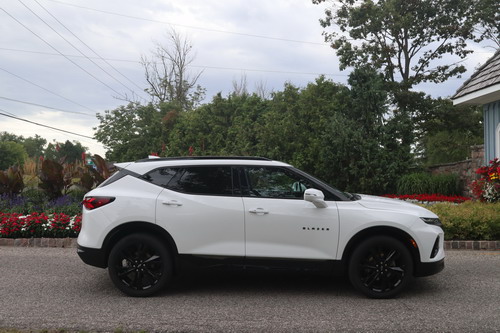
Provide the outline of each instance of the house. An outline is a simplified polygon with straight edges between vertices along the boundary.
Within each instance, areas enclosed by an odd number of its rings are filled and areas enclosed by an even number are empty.
[[[500,158],[500,49],[482,66],[460,87],[452,98],[454,105],[462,105],[471,104],[483,106],[484,132],[484,152],[485,164],[495,158]]]

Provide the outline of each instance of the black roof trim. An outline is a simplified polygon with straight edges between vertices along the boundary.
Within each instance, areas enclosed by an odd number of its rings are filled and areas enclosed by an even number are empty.
[[[148,158],[135,161],[138,162],[147,162],[164,161],[187,160],[222,160],[226,159],[231,160],[255,160],[268,161],[272,161],[271,159],[262,157],[244,156],[186,156],[182,157],[175,157],[153,158]]]

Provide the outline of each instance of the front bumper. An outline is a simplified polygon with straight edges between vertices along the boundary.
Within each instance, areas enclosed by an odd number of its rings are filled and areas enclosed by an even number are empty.
[[[422,263],[420,262],[416,264],[414,276],[418,277],[422,277],[431,275],[436,274],[443,270],[445,265],[444,264],[444,258],[440,260],[435,262],[430,262]]]
[[[77,253],[82,260],[84,262],[89,265],[102,268],[107,268],[107,257],[106,252],[102,249],[97,249],[85,247],[78,245],[77,249]]]

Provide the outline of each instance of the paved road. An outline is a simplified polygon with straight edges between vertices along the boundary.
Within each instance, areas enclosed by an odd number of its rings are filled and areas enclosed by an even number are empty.
[[[141,299],[125,297],[112,286],[106,271],[83,264],[77,256],[74,249],[0,247],[0,327],[13,327],[23,329],[65,329],[69,331],[130,331],[135,330],[189,332],[193,331],[254,332],[333,332],[500,332],[500,252],[448,251],[445,270],[436,276],[418,279],[411,289],[398,299],[388,300],[372,300],[359,296],[344,279],[314,275],[250,273],[206,273],[184,278],[159,297]]]

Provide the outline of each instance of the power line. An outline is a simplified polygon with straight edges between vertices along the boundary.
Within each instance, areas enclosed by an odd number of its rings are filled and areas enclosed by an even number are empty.
[[[1,115],[18,120],[33,124],[39,126],[55,130],[66,133],[83,137],[88,138],[94,140],[94,138],[89,136],[84,135],[69,131],[42,124],[25,119],[10,115],[6,113],[0,112],[0,116]],[[7,111],[1,110],[5,112]]]
[[[218,66],[192,65],[188,65],[188,67],[202,68],[211,69],[225,70],[240,71],[257,72],[272,73],[291,74],[312,75],[338,76],[348,76],[348,74],[321,73],[303,72],[299,72],[283,71],[263,69],[242,68],[238,68]],[[4,48],[0,47],[0,50],[4,50],[18,52],[30,53],[48,55],[61,56],[61,54],[46,52],[27,50],[14,49],[8,48]],[[136,63],[140,63],[140,61],[124,59],[107,58],[108,61],[116,61]],[[76,55],[72,55],[64,54],[68,57],[83,58],[82,56]]]
[[[125,99],[127,98],[107,84],[79,65],[68,57],[67,57],[57,49],[44,39],[17,19],[3,8],[0,8],[3,11],[14,20],[41,40],[51,48],[61,55],[63,56],[69,61],[86,73],[97,81],[99,82],[117,94],[121,96],[121,98]]]
[[[86,113],[73,111],[62,109],[52,107],[34,103],[20,100],[10,98],[6,97],[0,96],[0,99],[2,99],[14,102],[30,105],[37,106],[45,108],[62,112],[70,113],[75,114],[84,115],[92,117],[95,117],[95,115],[90,114]]]
[[[75,45],[67,39],[36,13],[28,6],[21,0],[17,0],[27,9],[41,21],[54,32],[65,41],[78,52],[84,57],[91,62],[102,71],[126,89],[130,91],[133,95],[137,95],[134,90],[133,90],[123,83],[113,75],[111,74],[102,67],[97,63],[91,59]]]
[[[100,55],[91,47],[81,39],[71,30],[59,20],[48,10],[43,6],[36,0],[33,0],[63,27],[72,35],[77,39],[91,51],[101,60],[103,61],[109,66],[116,72],[135,86],[142,91],[143,89],[116,68]],[[90,59],[89,57],[86,58]]]
[[[0,68],[0,70],[1,70],[17,78],[33,85],[50,93],[61,98],[74,104],[84,108],[95,113],[97,113],[97,111],[91,109],[79,103],[65,97],[57,93],[46,88],[20,76],[13,73],[3,68]]]
[[[156,20],[147,18],[123,14],[87,7],[56,0],[47,0],[64,5],[83,9],[102,13],[110,15],[118,16],[132,19],[146,21],[180,27],[211,32],[230,34],[241,36],[264,39],[305,44],[318,45],[325,46],[329,46],[328,44],[324,43],[305,41],[282,38],[266,36],[254,34],[243,33],[223,30],[207,28],[200,27],[181,24],[177,24],[165,21]]]

